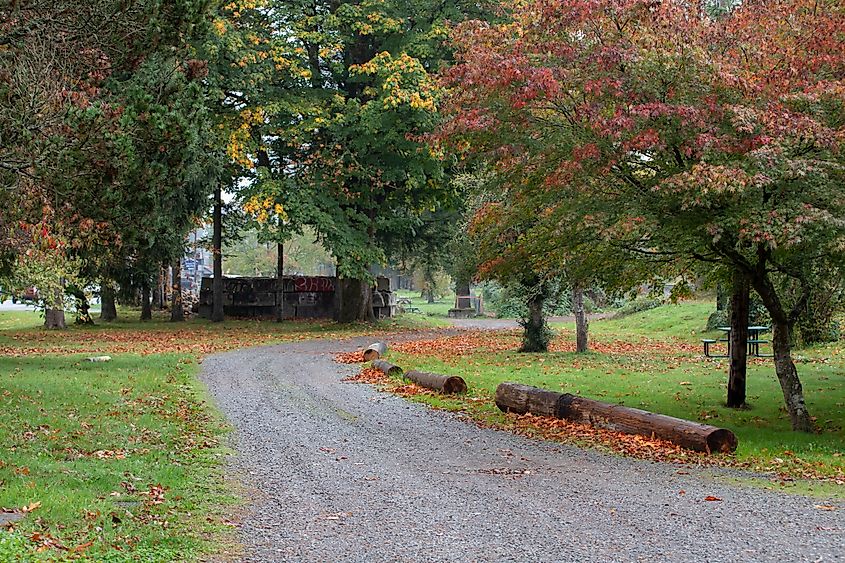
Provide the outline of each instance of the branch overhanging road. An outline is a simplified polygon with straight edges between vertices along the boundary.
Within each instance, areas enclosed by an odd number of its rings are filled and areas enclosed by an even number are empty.
[[[230,472],[243,484],[249,501],[239,524],[239,537],[244,546],[243,561],[409,561],[845,561],[845,506],[829,512],[815,507],[822,501],[729,484],[736,471],[698,470],[619,457],[477,427],[452,414],[434,410],[379,391],[370,385],[341,382],[361,368],[334,363],[333,354],[367,345],[372,338],[339,341],[311,341],[235,351],[206,358],[202,376],[217,403],[235,428]],[[722,501],[705,501],[708,496],[720,497]]]

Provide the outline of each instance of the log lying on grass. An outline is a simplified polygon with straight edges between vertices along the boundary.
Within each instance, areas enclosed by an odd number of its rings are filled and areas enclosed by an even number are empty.
[[[449,376],[426,372],[416,371],[409,371],[403,376],[407,379],[423,387],[448,394],[463,393],[467,392],[467,386],[465,381],[460,376]]]
[[[503,412],[527,413],[564,419],[624,433],[655,437],[669,441],[687,449],[709,453],[716,452],[729,453],[735,451],[738,442],[736,436],[729,430],[624,406],[611,404],[515,383],[505,382],[498,386],[495,397],[496,404]]]
[[[382,357],[387,351],[387,345],[381,342],[377,342],[372,344],[364,350],[363,355],[365,361],[369,361],[376,360]]]
[[[388,376],[399,376],[403,374],[403,369],[396,365],[384,360],[375,360],[371,363],[372,367],[381,371]]]

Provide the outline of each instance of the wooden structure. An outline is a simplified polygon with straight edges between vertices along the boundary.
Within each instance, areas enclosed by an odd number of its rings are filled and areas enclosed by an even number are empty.
[[[465,393],[467,390],[466,382],[460,376],[449,376],[419,371],[410,371],[403,374],[406,379],[423,387],[441,392],[447,394]]]
[[[710,453],[718,452],[727,453],[735,451],[737,444],[737,437],[729,430],[620,405],[616,405],[511,382],[504,382],[497,387],[495,398],[496,404],[503,412],[527,413],[564,419],[624,433],[655,437],[666,440],[688,449]]]
[[[377,369],[381,371],[388,376],[400,376],[403,372],[402,368],[394,364],[384,360],[373,360],[371,364],[373,368]]]
[[[281,279],[274,277],[223,277],[224,315],[231,317],[246,317],[250,318],[281,319],[334,318],[338,307],[337,298],[337,278],[324,276],[285,276]],[[389,281],[385,278],[377,278],[377,287],[373,289],[373,302],[374,312],[377,318],[392,317],[395,313],[395,297],[389,288]],[[212,278],[204,277],[201,284],[199,303],[199,315],[210,319],[213,303]]]
[[[382,342],[377,342],[372,344],[364,350],[363,355],[365,361],[377,360],[385,354],[387,350],[387,345]]]

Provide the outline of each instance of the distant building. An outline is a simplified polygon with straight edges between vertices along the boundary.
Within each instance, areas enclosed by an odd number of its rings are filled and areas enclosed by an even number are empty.
[[[183,290],[188,290],[199,295],[202,278],[213,276],[213,253],[204,246],[210,235],[210,230],[205,228],[198,228],[190,233],[187,242],[187,251],[182,260],[182,286]]]

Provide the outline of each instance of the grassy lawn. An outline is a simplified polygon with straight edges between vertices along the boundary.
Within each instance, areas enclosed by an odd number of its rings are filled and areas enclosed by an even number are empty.
[[[39,314],[32,312],[0,312],[0,513],[7,531],[0,531],[0,561],[60,561],[67,560],[164,562],[195,560],[227,543],[230,527],[223,517],[223,507],[238,500],[224,487],[222,466],[226,450],[221,444],[228,427],[206,400],[204,389],[196,378],[201,357],[210,352],[267,343],[316,338],[336,338],[386,330],[394,331],[419,327],[420,322],[406,319],[370,325],[340,327],[330,322],[282,322],[230,321],[217,325],[199,319],[173,325],[162,318],[145,323],[136,322],[137,311],[120,311],[125,320],[91,327],[71,327],[65,331],[43,331]],[[110,354],[111,362],[88,362],[87,356]]]
[[[713,303],[690,302],[679,305],[670,305],[618,319],[591,322],[592,351],[584,356],[574,353],[574,326],[557,325],[558,335],[549,354],[520,354],[510,351],[518,347],[518,333],[457,337],[448,346],[435,342],[390,353],[390,359],[407,369],[417,369],[464,376],[471,390],[466,397],[454,399],[423,395],[419,399],[443,408],[467,412],[481,421],[513,426],[513,419],[500,413],[492,401],[496,386],[502,381],[514,381],[729,428],[736,433],[740,445],[735,455],[718,461],[773,473],[788,481],[809,477],[829,481],[841,496],[845,491],[845,361],[843,342],[795,352],[810,412],[815,416],[819,432],[814,434],[792,433],[771,360],[755,359],[749,364],[748,383],[749,409],[737,410],[724,407],[728,362],[703,358],[700,339]],[[460,345],[460,338],[469,338],[471,346]]]
[[[406,298],[411,300],[411,306],[419,309],[420,313],[405,313],[401,316],[412,319],[427,318],[439,318],[444,319],[448,317],[448,311],[454,307],[455,298],[454,291],[433,303],[428,303],[426,298],[422,298],[419,291],[399,290],[396,292],[397,298]],[[445,325],[446,323],[437,323]]]

